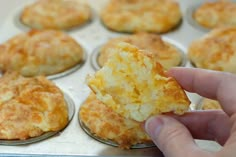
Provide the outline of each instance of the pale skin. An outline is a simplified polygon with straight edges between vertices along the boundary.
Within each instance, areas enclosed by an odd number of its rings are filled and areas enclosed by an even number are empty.
[[[184,116],[176,116],[171,114],[155,116],[148,119],[145,123],[145,129],[156,145],[163,153],[165,157],[235,157],[236,155],[236,75],[228,73],[219,72],[207,70],[188,68],[173,68],[168,71],[168,75],[175,78],[182,87],[187,91],[197,93],[202,96],[213,99],[218,100],[224,110],[198,111],[193,111],[183,115]],[[213,140],[219,143],[222,147],[219,152],[209,152],[198,147],[194,141],[194,139],[200,139]]]

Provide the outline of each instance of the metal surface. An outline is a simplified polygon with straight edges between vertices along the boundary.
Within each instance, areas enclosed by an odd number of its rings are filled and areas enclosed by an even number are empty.
[[[0,155],[7,156],[13,156],[18,155],[22,156],[29,155],[49,155],[60,156],[64,155],[97,156],[123,156],[127,155],[132,156],[162,156],[161,152],[156,148],[135,149],[127,150],[122,150],[116,147],[110,146],[93,139],[84,132],[81,128],[78,121],[78,117],[74,116],[69,125],[60,133],[48,139],[43,140],[39,142],[21,146],[0,146]],[[90,91],[85,82],[85,79],[87,75],[95,72],[90,59],[95,48],[106,42],[109,38],[116,37],[124,34],[110,31],[104,27],[99,19],[99,14],[100,10],[106,2],[108,0],[87,0],[92,8],[93,10],[93,18],[91,22],[80,28],[74,29],[66,32],[80,43],[87,53],[87,57],[83,65],[78,69],[67,75],[63,75],[63,76],[53,80],[59,87],[71,97],[75,104],[76,115],[78,115],[78,111],[81,104],[87,97]],[[192,0],[179,0],[179,1],[183,15],[183,19],[181,25],[171,32],[161,35],[168,39],[186,53],[188,46],[193,40],[199,38],[207,32],[196,28],[188,22],[189,14],[188,8],[193,6],[194,2],[198,4],[205,0],[200,0],[196,1]],[[19,13],[26,4],[30,2],[35,2],[32,0],[13,0],[7,1],[0,0],[0,15],[1,19],[0,24],[0,44],[13,36],[27,29],[17,25],[15,20]],[[214,142],[208,141],[202,141],[196,140],[196,142],[201,148],[212,151],[220,150],[220,146]],[[197,103],[200,97],[195,94],[187,93],[192,102]],[[185,66],[187,67],[191,67],[191,65],[188,61]]]

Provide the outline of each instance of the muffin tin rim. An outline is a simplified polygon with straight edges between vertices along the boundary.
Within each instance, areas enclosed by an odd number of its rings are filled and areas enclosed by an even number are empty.
[[[89,128],[84,124],[80,118],[79,112],[80,114],[80,110],[79,108],[78,117],[79,124],[82,130],[89,136],[97,141],[102,143],[108,145],[115,147],[119,147],[119,144],[118,144],[112,140],[100,138],[99,136],[96,136],[96,134],[91,132]],[[131,146],[130,149],[141,149],[155,147],[156,145],[154,143],[150,142],[148,143],[144,143],[136,144]]]

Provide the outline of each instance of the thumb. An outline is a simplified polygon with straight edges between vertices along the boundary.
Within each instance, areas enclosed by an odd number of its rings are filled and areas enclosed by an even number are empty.
[[[198,156],[203,153],[201,149],[197,147],[190,133],[185,126],[176,120],[170,117],[169,117],[161,115],[159,116],[153,117],[149,119],[145,122],[145,129],[153,141],[166,157],[181,157],[186,156],[191,157]]]

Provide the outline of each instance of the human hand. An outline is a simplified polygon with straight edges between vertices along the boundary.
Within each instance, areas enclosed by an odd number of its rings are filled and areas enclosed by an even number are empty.
[[[193,111],[181,116],[177,116],[169,114],[152,117],[145,122],[145,129],[159,149],[161,150],[166,157],[215,157],[222,156],[227,157],[236,156],[236,75],[226,73],[207,70],[188,68],[172,68],[168,73],[168,75],[174,77],[186,91],[197,93],[202,96],[213,99],[218,100],[224,110],[198,111]],[[199,148],[194,141],[194,137],[196,139],[214,140],[223,146],[221,150],[217,152],[209,152]]]

